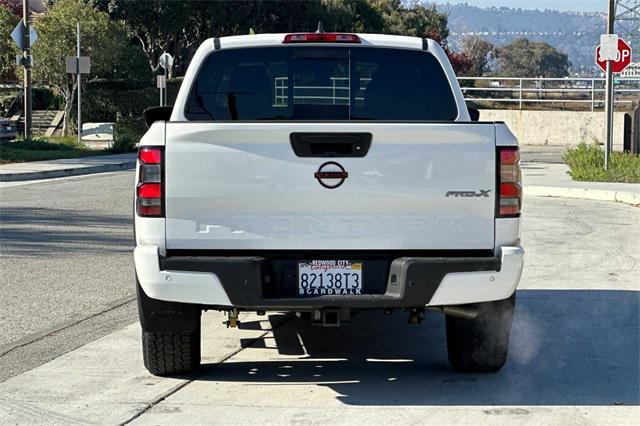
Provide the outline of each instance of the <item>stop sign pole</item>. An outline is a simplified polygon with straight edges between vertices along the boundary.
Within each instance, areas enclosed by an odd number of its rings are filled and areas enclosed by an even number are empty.
[[[601,38],[600,46],[596,49],[596,63],[607,74],[606,99],[607,133],[607,146],[605,150],[605,170],[608,166],[608,160],[609,154],[612,149],[613,129],[612,123],[613,119],[613,114],[615,109],[614,98],[613,80],[612,75],[615,73],[621,73],[631,64],[632,50],[631,46],[624,40],[613,34],[603,34]]]
[[[601,36],[601,42],[596,51],[596,62],[606,73],[606,125],[605,170],[608,170],[609,158],[613,145],[613,125],[615,106],[613,80],[613,73],[620,73],[631,64],[632,48],[628,43],[614,34],[614,25],[617,0],[608,0],[608,17],[607,34]]]
[[[612,60],[607,60],[606,63],[606,135],[605,156],[604,167],[605,171],[608,170],[609,157],[613,139],[613,126],[614,114],[613,95],[613,79]],[[607,34],[614,34],[614,25],[616,4],[616,0],[609,0],[608,17],[608,25]]]

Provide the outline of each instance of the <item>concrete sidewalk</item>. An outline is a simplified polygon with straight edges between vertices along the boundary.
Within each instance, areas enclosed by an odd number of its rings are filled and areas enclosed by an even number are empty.
[[[126,154],[106,155],[68,159],[64,159],[32,162],[16,163],[0,165],[0,182],[21,181],[64,177],[106,172],[129,169],[134,168],[136,163],[136,153],[128,153]]]
[[[565,164],[558,164],[531,162],[523,161],[522,165],[524,192],[525,196],[538,196],[572,198],[605,201],[614,201],[636,206],[640,206],[640,184],[609,183],[591,182],[574,182],[569,174],[569,167]]]
[[[523,162],[543,163],[564,164],[562,157],[566,153],[568,146],[548,145],[520,145],[520,154]]]

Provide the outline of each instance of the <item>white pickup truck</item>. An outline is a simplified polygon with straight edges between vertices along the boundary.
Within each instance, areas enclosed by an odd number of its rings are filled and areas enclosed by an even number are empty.
[[[140,142],[136,179],[135,212],[136,247],[134,253],[145,367],[157,375],[192,372],[200,365],[201,311],[211,309],[227,312],[227,326],[236,326],[239,312],[292,311],[318,325],[335,326],[348,322],[352,312],[365,309],[406,311],[411,324],[419,323],[426,309],[445,313],[449,362],[455,370],[472,372],[495,371],[504,366],[524,252],[518,235],[522,196],[518,141],[504,123],[478,122],[477,111],[467,108],[452,68],[442,48],[432,40],[400,36],[314,32],[310,33],[249,35],[208,39],[200,46],[187,71],[174,106],[151,108],[144,113],[150,128]]]

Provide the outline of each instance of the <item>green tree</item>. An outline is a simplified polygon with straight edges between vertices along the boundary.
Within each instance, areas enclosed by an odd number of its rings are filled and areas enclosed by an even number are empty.
[[[208,38],[249,33],[250,28],[258,33],[273,32],[287,32],[307,30],[314,17],[322,16],[324,2],[316,1],[311,2],[290,0],[280,1],[212,1],[208,2],[194,1],[153,0],[144,2],[125,0],[93,0],[94,6],[100,10],[108,12],[112,19],[120,20],[124,23],[131,38],[139,44],[146,55],[150,70],[154,72],[158,70],[158,59],[163,52],[169,52],[175,58],[174,69],[179,73],[183,71],[199,44]],[[345,1],[328,1],[329,3],[348,3]],[[355,0],[356,4],[364,3],[364,0]],[[341,16],[347,16],[342,13],[337,13]]]
[[[461,42],[462,48],[462,53],[470,60],[470,66],[466,73],[470,76],[482,76],[488,69],[492,59],[495,46],[491,43],[479,37],[472,36],[463,38]]]
[[[292,28],[291,31],[310,30],[314,30],[317,22],[322,21],[326,31],[361,32],[381,32],[384,27],[384,21],[383,17],[370,1],[364,0],[323,0],[314,4],[308,11],[308,16],[305,28]]]
[[[0,81],[7,80],[12,80],[16,78],[16,56],[19,52],[15,44],[10,35],[18,21],[18,20],[8,9],[3,6],[0,6]]]
[[[69,123],[77,86],[75,75],[66,73],[65,56],[76,56],[76,23],[81,22],[82,55],[91,57],[91,74],[85,78],[106,78],[115,79],[144,77],[146,69],[140,70],[140,63],[145,59],[138,49],[132,48],[122,24],[110,21],[106,13],[99,12],[82,0],[57,0],[47,12],[36,20],[34,26],[39,36],[38,42],[33,46],[34,66],[34,79],[50,86],[54,92],[62,96],[65,102],[63,132],[69,134]]]
[[[544,77],[551,78],[564,77],[569,75],[570,63],[568,59],[568,55],[559,51],[549,44],[542,42],[534,42],[524,38],[520,38],[507,45],[496,49],[496,56],[500,70],[501,75],[515,77]]]
[[[197,15],[201,15],[201,10],[211,7],[209,2],[173,1],[160,0],[142,1],[120,0],[93,0],[93,4],[97,9],[108,13],[112,19],[122,21],[128,31],[128,35],[138,43],[146,56],[150,69],[155,72],[159,66],[157,61],[162,52],[166,51],[176,57],[182,49],[187,49],[201,38],[199,34],[203,28],[197,25]]]
[[[17,18],[18,20],[22,18],[22,1],[18,0],[0,0],[0,8],[4,8]]]
[[[448,35],[446,15],[438,12],[434,6],[426,6],[415,0],[411,4],[398,0],[322,0],[310,1],[288,0],[273,1],[263,0],[239,1],[182,1],[158,0],[143,1],[120,0],[92,0],[92,4],[101,11],[108,12],[112,19],[123,21],[130,36],[139,43],[146,55],[151,71],[157,71],[157,61],[163,50],[175,57],[174,68],[179,73],[183,72],[198,45],[207,38],[243,34],[248,34],[251,28],[257,33],[312,31],[316,29],[318,21],[323,21],[326,31],[367,32],[406,35],[424,37],[430,34],[437,34],[444,40]]]
[[[441,39],[445,40],[449,37],[448,23],[448,19],[446,14],[438,12],[435,5],[425,6],[416,0],[407,7],[400,8],[400,15],[404,26],[399,34],[411,36],[424,37],[435,34]]]

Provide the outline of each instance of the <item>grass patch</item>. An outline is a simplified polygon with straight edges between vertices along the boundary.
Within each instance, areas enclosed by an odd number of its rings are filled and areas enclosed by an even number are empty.
[[[609,165],[608,170],[604,171],[604,151],[597,145],[590,145],[582,143],[575,148],[569,148],[563,157],[563,159],[570,168],[570,174],[573,180],[580,181],[608,182],[627,183],[640,183],[640,155],[627,153],[613,152],[609,158]]]
[[[19,140],[11,142],[7,141],[0,141],[0,164],[58,159],[71,158],[109,154],[111,151],[97,150],[90,150],[85,146],[78,143],[74,137],[52,137],[50,138],[36,138],[25,140]]]

